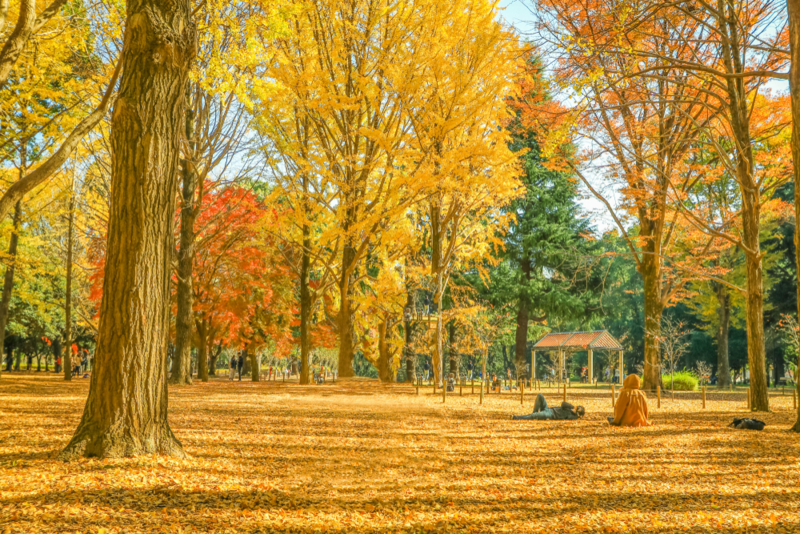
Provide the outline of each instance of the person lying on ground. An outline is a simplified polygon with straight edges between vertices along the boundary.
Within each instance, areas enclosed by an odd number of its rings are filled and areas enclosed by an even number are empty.
[[[634,373],[625,378],[623,385],[615,405],[613,417],[609,416],[607,421],[614,426],[627,426],[634,427],[649,426],[648,417],[648,408],[645,394],[640,389],[640,377]]]
[[[562,402],[561,406],[556,408],[549,408],[543,394],[538,394],[535,402],[532,414],[511,417],[515,420],[575,420],[581,418],[585,413],[585,409],[581,406],[575,407],[566,401]]]

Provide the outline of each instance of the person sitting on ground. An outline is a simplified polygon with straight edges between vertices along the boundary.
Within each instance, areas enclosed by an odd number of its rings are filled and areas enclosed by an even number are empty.
[[[575,420],[585,416],[585,409],[581,406],[575,407],[566,401],[562,402],[561,407],[553,408],[548,407],[546,400],[541,393],[537,395],[532,414],[511,417],[515,420]]]
[[[607,421],[614,426],[629,426],[634,427],[649,426],[648,417],[648,408],[645,394],[639,389],[640,385],[640,377],[634,373],[625,378],[623,385],[615,405],[613,417],[609,416]]]

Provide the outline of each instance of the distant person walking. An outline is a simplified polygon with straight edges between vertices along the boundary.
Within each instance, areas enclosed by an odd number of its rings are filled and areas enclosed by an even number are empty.
[[[238,358],[237,356],[233,356],[230,358],[229,367],[229,381],[232,381],[234,379],[236,371]]]
[[[242,372],[244,364],[244,356],[241,352],[240,354],[237,361],[237,365],[238,377],[239,381],[241,381]]]

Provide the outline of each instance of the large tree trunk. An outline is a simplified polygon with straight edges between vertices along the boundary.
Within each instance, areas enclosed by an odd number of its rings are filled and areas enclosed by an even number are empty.
[[[794,200],[796,217],[794,238],[796,257],[796,265],[800,265],[800,225],[797,221],[797,214],[800,214],[800,0],[787,0],[791,56],[790,83],[793,128],[791,141],[794,169]],[[800,433],[800,403],[798,403],[798,416],[792,430]],[[800,381],[797,376],[800,372],[800,360],[798,363],[795,379],[797,386],[798,395],[800,398]],[[797,285],[798,318],[800,318],[800,278]],[[800,277],[800,268],[796,271]]]
[[[662,373],[660,353],[659,337],[661,333],[661,323],[663,308],[661,295],[660,258],[656,258],[649,254],[643,254],[640,273],[643,279],[644,293],[644,318],[645,322],[644,349],[644,379],[643,390],[654,391],[657,386],[662,386],[661,377]]]
[[[524,298],[520,298],[516,324],[515,341],[515,360],[516,372],[519,377],[526,377],[527,360],[526,356],[527,340],[529,318],[528,299]]]
[[[260,382],[260,371],[261,367],[260,362],[260,356],[255,348],[251,347],[248,353],[250,360],[250,364],[251,382]]]
[[[378,344],[379,348],[378,365],[378,369],[379,379],[384,383],[389,383],[394,382],[394,373],[392,372],[389,347],[387,339],[389,324],[388,318],[385,318],[379,325],[379,335]]]
[[[436,274],[436,289],[435,298],[437,318],[436,320],[435,341],[433,360],[432,364],[435,383],[438,387],[443,387],[443,309],[442,302],[444,290],[443,287],[443,274],[440,269]]]
[[[60,456],[65,460],[80,456],[116,457],[146,454],[185,456],[182,446],[172,432],[167,422],[168,398],[166,375],[166,355],[169,331],[170,266],[181,121],[183,117],[184,91],[196,46],[196,30],[187,0],[142,0],[128,3],[122,58],[125,66],[112,119],[111,144],[112,151],[111,198],[105,271],[98,340],[89,394],[82,419],[72,439]]]
[[[5,339],[5,334],[8,318],[10,300],[13,288],[13,283],[18,243],[18,234],[21,218],[21,200],[15,204],[13,223],[13,230],[10,238],[7,267],[5,272],[2,296],[0,299],[0,356],[5,363],[6,356],[4,353]]]
[[[742,240],[745,256],[747,279],[746,313],[748,357],[750,372],[751,407],[753,411],[769,411],[769,403],[767,385],[763,315],[763,270],[759,239],[761,198],[762,191],[755,177],[756,170],[753,155],[753,145],[750,132],[750,102],[746,78],[742,75],[725,79],[728,101],[727,109],[732,133],[735,138],[736,160],[736,177],[741,194]],[[739,74],[745,72],[745,42],[736,25],[734,5],[726,5],[717,12],[719,32],[724,37],[720,50],[726,73]]]
[[[193,320],[192,284],[195,237],[194,229],[196,214],[194,202],[196,189],[196,177],[192,167],[192,163],[187,156],[182,162],[181,218],[177,273],[177,306],[176,321],[175,362],[170,379],[171,384],[192,384],[191,363],[191,343]],[[185,136],[193,154],[194,113],[192,109],[186,109],[185,124]],[[207,370],[198,376],[202,381],[207,381]],[[198,365],[198,369],[207,369],[205,363]],[[206,380],[202,380],[203,374]]]
[[[748,360],[750,375],[751,407],[753,411],[769,411],[766,365],[766,358],[763,317],[763,268],[760,249],[759,231],[760,206],[757,191],[749,191],[742,186],[742,211],[744,245],[750,250],[745,252],[745,261],[747,278],[746,315],[748,354]]]
[[[301,370],[299,380],[300,385],[306,385],[310,383],[310,334],[311,298],[309,284],[310,259],[309,252],[309,248],[311,243],[310,236],[310,230],[307,225],[303,225],[303,249],[301,253],[300,288],[300,320]]]
[[[406,367],[406,380],[413,383],[416,379],[415,359],[412,345],[413,333],[414,298],[412,290],[407,289],[407,300],[404,309],[404,321],[403,325],[404,335],[404,345],[403,350]]]
[[[208,350],[209,344],[208,335],[208,327],[205,320],[201,321],[197,330],[198,345],[198,379],[203,382],[208,382]],[[191,384],[191,375],[189,379]]]
[[[729,354],[729,337],[731,306],[731,302],[730,295],[727,288],[721,284],[715,284],[715,291],[719,305],[719,324],[716,335],[717,347],[717,384],[719,389],[729,388],[731,379],[730,375]]]
[[[356,375],[353,366],[355,347],[353,317],[354,313],[352,299],[351,277],[349,269],[355,260],[356,252],[350,245],[344,247],[343,253],[342,272],[339,285],[340,291],[340,307],[338,319],[339,339],[338,372],[339,377],[352,377]]]
[[[71,382],[72,370],[72,298],[72,284],[73,250],[74,224],[74,193],[71,193],[69,204],[69,210],[66,272],[65,314],[65,354],[63,359],[64,365],[64,379]]]
[[[208,374],[212,376],[216,376],[216,369],[217,361],[222,349],[222,344],[218,343],[216,349],[210,351],[210,355],[209,368]],[[208,346],[213,346],[213,340],[215,336],[209,336]]]
[[[451,321],[448,325],[448,349],[449,369],[448,373],[453,375],[454,377],[458,377],[458,357],[456,349],[456,332],[455,323]]]

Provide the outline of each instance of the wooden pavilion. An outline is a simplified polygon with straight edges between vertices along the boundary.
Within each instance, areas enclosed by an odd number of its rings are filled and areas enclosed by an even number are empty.
[[[558,355],[557,363],[559,370],[559,380],[566,379],[566,358],[572,353],[584,351],[588,351],[588,375],[591,383],[593,379],[593,354],[595,350],[619,351],[619,365],[620,381],[624,378],[623,365],[623,348],[619,342],[605,330],[598,331],[549,333],[539,340],[532,348],[532,377],[536,380],[536,351],[543,352],[557,351]]]

